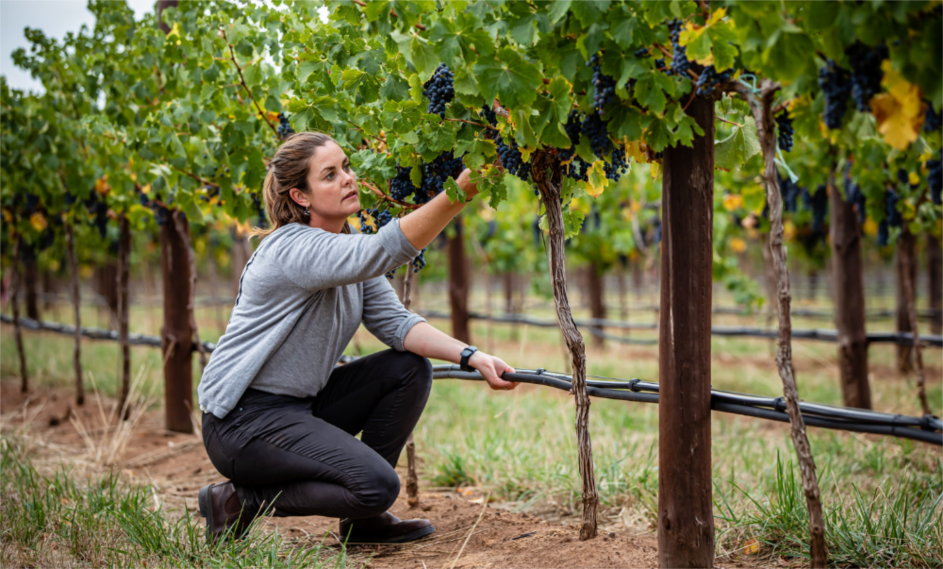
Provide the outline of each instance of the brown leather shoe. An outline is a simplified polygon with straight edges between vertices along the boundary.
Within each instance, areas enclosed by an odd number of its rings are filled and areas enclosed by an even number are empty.
[[[431,534],[436,531],[429,520],[419,519],[401,520],[389,512],[374,517],[354,520],[344,519],[340,521],[339,529],[341,540],[348,544],[363,543],[404,543],[414,541]]]
[[[221,537],[228,539],[242,539],[247,533],[256,513],[242,509],[235,487],[230,480],[226,482],[210,484],[202,488],[199,492],[199,507],[201,516],[206,517],[206,536],[207,542],[212,544],[218,542]]]

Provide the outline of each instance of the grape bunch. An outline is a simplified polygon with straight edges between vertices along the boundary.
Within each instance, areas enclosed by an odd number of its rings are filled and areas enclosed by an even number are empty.
[[[397,175],[391,180],[390,195],[393,199],[400,201],[404,201],[418,190],[412,182],[410,176],[412,168],[408,166],[404,168],[397,164]]]
[[[268,227],[268,222],[266,217],[265,210],[263,203],[258,194],[253,194],[252,197],[253,202],[253,206],[257,212],[257,227],[264,229]]]
[[[495,141],[502,165],[506,171],[516,176],[523,181],[528,181],[530,168],[529,163],[523,162],[522,155],[515,141],[511,139],[509,144],[505,143],[502,136],[496,131],[489,129],[485,136],[491,138]],[[492,109],[485,104],[479,114],[493,127],[497,125],[497,119],[496,115]]]
[[[453,100],[454,96],[454,89],[453,85],[454,77],[452,73],[445,64],[440,64],[436,69],[432,77],[423,85],[424,89],[423,94],[429,99],[429,103],[427,111],[430,114],[437,114],[444,119],[445,111],[445,105]]]
[[[581,121],[579,110],[573,108],[568,115],[564,128],[567,135],[571,142],[570,148],[558,150],[558,157],[563,161],[569,160],[575,153],[575,147],[580,143]]]
[[[593,70],[592,81],[594,88],[594,107],[598,113],[602,114],[606,106],[613,101],[615,94],[615,79],[602,73],[598,55],[594,54],[586,64],[587,66],[591,66]]]
[[[690,67],[690,62],[686,56],[686,48],[679,44],[679,38],[683,25],[681,20],[674,19],[668,23],[669,33],[673,51],[673,55],[671,67],[669,74],[685,75]]]
[[[373,229],[368,223],[366,218],[368,215],[374,219],[377,231],[392,220],[392,213],[388,210],[378,211],[377,207],[372,208],[362,209],[359,214],[360,224],[360,233],[369,234],[375,233]]]
[[[902,217],[897,207],[899,200],[899,198],[896,191],[888,189],[886,193],[885,198],[885,209],[886,219],[889,226],[896,228],[902,226]]]
[[[283,140],[295,132],[292,127],[287,117],[284,113],[279,113],[278,118],[279,122],[279,126],[277,128],[277,136]]]
[[[659,70],[662,69],[666,68],[665,59],[663,58],[657,58],[659,59],[655,59],[655,68]]]
[[[869,102],[874,95],[880,92],[882,75],[881,62],[889,57],[887,46],[881,45],[871,47],[857,41],[845,50],[852,70],[851,80],[852,86],[851,93],[859,112],[871,112]]]
[[[866,220],[866,199],[859,185],[852,180],[851,175],[851,164],[848,164],[845,169],[845,201],[854,205],[858,217],[859,225],[862,229]]]
[[[824,122],[829,129],[836,129],[841,127],[842,119],[847,109],[847,101],[852,88],[848,71],[838,66],[833,60],[829,59],[824,67],[820,68],[818,82],[825,96],[825,109],[823,114]]]
[[[604,164],[605,177],[612,180],[617,183],[623,174],[628,172],[629,165],[626,156],[625,146],[621,144],[614,148],[610,156],[610,161]]]
[[[829,202],[827,189],[825,185],[820,185],[814,194],[811,194],[806,191],[803,195],[803,200],[806,206],[811,209],[813,214],[812,229],[813,233],[822,233],[828,213],[828,208]]]
[[[602,158],[612,150],[612,145],[608,135],[606,122],[600,117],[598,113],[590,113],[584,119],[581,125],[581,133],[590,138],[590,145],[594,153],[597,157]]]
[[[718,73],[713,65],[708,65],[699,75],[696,85],[696,96],[709,97],[714,94],[716,86],[728,82],[733,71],[731,68]]]
[[[784,178],[777,173],[779,180],[779,187],[784,206],[784,210],[788,212],[793,212],[797,211],[798,198],[804,194],[804,190],[801,188],[788,177]]]
[[[925,114],[925,119],[923,129],[926,132],[938,132],[943,126],[943,120],[941,120],[941,113],[935,111],[932,104],[928,101],[924,101],[927,107]]]
[[[414,203],[420,204],[425,203],[443,191],[445,182],[449,178],[457,178],[465,168],[461,158],[455,158],[451,151],[446,151],[439,155],[432,162],[423,164],[422,190],[414,194]]]
[[[794,142],[793,138],[794,134],[794,129],[792,123],[792,118],[790,117],[788,108],[776,117],[777,129],[777,139],[779,148],[786,152],[791,152]]]
[[[637,50],[636,50],[633,55],[638,58],[645,58],[650,56],[650,53],[648,48],[641,48]]]
[[[941,188],[943,188],[943,150],[941,150],[941,154],[939,159],[928,160],[926,164],[929,170],[928,177],[928,182],[932,203],[936,205],[941,205]]]

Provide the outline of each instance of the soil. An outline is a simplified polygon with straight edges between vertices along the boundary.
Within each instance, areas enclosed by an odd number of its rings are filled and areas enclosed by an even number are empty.
[[[648,567],[657,565],[657,539],[650,529],[640,533],[638,527],[629,528],[619,523],[601,523],[597,538],[581,543],[576,519],[568,523],[510,511],[501,503],[484,504],[487,498],[475,489],[457,489],[444,492],[421,492],[419,508],[409,509],[404,492],[390,511],[401,518],[426,518],[433,522],[437,533],[416,542],[402,545],[351,545],[347,552],[350,563],[372,568],[507,567],[529,568],[546,567]],[[199,487],[222,480],[207,457],[200,436],[163,431],[163,414],[159,409],[143,413],[132,430],[101,427],[112,417],[115,401],[92,394],[81,408],[74,406],[69,389],[51,388],[22,395],[14,381],[0,382],[0,415],[4,434],[17,433],[34,448],[37,468],[55,469],[60,463],[70,466],[73,475],[101,474],[116,470],[126,482],[151,484],[165,509],[196,509]],[[337,519],[317,517],[269,518],[262,523],[262,532],[277,528],[287,538],[319,543],[336,550],[341,547],[334,534]],[[724,560],[723,567],[749,566]],[[405,488],[405,467],[399,471]]]

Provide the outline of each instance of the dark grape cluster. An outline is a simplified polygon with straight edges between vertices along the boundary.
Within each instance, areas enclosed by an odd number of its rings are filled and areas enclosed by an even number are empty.
[[[642,58],[649,57],[650,53],[648,48],[641,48],[637,50],[636,50],[633,55],[638,58]]]
[[[857,41],[845,49],[852,71],[851,80],[852,86],[851,93],[859,112],[871,112],[869,102],[874,95],[880,92],[882,75],[881,64],[889,56],[887,47],[883,45],[871,47]]]
[[[820,68],[819,72],[818,83],[824,94],[826,103],[823,116],[826,126],[830,129],[836,129],[841,127],[842,119],[847,109],[847,101],[852,88],[848,71],[837,65],[833,60],[829,59],[824,67]]]
[[[784,206],[784,210],[788,212],[796,212],[800,195],[807,193],[788,177],[784,178],[777,173],[779,180],[779,187]]]
[[[590,139],[590,145],[594,153],[600,159],[612,151],[612,145],[608,135],[606,121],[603,120],[598,113],[589,113],[584,119],[581,126],[581,133]]]
[[[563,161],[569,160],[575,153],[575,148],[579,143],[580,139],[581,125],[582,120],[578,109],[572,109],[569,113],[565,124],[564,129],[571,142],[571,147],[564,149],[560,149],[557,156]]]
[[[787,108],[782,113],[776,116],[777,130],[777,141],[780,149],[786,152],[792,151],[794,142],[793,138],[794,134],[794,129],[792,123],[792,119]]]
[[[418,190],[412,182],[410,176],[412,167],[403,167],[396,165],[397,175],[391,180],[390,195],[393,199],[400,201],[404,201]]]
[[[807,193],[807,191],[803,193],[803,200],[807,208],[811,209],[813,214],[812,229],[813,233],[823,233],[826,218],[828,214],[828,209],[829,201],[827,189],[825,185],[820,185],[814,194]]]
[[[866,220],[866,199],[859,185],[852,180],[851,175],[851,166],[849,163],[845,169],[845,176],[844,180],[845,186],[845,201],[854,205],[856,209],[859,223],[859,227],[863,229],[864,224]]]
[[[679,40],[680,35],[683,25],[682,21],[678,19],[673,19],[668,23],[669,33],[673,51],[673,55],[670,74],[684,75],[690,67],[690,62],[686,56],[686,48],[680,45]]]
[[[279,113],[278,118],[279,122],[279,126],[277,128],[277,133],[278,137],[284,140],[290,135],[295,133],[287,117],[284,113]]]
[[[606,177],[616,182],[620,181],[621,176],[628,172],[629,164],[626,157],[625,146],[621,144],[614,148],[610,156],[610,161],[604,164],[604,169]]]
[[[925,118],[923,128],[924,132],[938,132],[943,126],[943,120],[940,119],[943,114],[934,110],[933,106],[929,101],[925,101],[926,107]]]
[[[664,68],[666,67],[665,60],[664,58],[659,58],[655,60],[655,68],[659,70]]]
[[[587,66],[591,66],[593,70],[592,81],[594,88],[594,107],[598,113],[603,114],[606,106],[613,101],[615,94],[615,79],[602,73],[598,55],[594,54],[586,64]]]
[[[263,202],[260,198],[259,194],[253,194],[252,197],[253,202],[253,206],[257,212],[257,227],[264,229],[268,227],[268,222],[266,216],[265,208]]]
[[[445,151],[432,161],[423,165],[423,171],[421,191],[414,194],[414,203],[420,204],[425,203],[443,191],[445,182],[449,178],[457,178],[465,168],[461,158],[455,158],[451,151]]]
[[[359,214],[360,224],[360,233],[369,234],[375,233],[373,229],[368,223],[366,218],[368,215],[374,219],[377,231],[392,220],[392,213],[388,210],[377,211],[379,209],[375,207],[361,210]]]
[[[430,114],[437,114],[444,119],[445,111],[445,105],[453,100],[454,96],[454,89],[453,85],[454,77],[447,65],[441,63],[436,69],[433,75],[424,85],[424,90],[423,94],[429,99],[429,103],[427,112]]]
[[[943,150],[941,150],[941,154],[939,159],[928,160],[926,164],[929,170],[928,175],[928,182],[932,203],[936,205],[941,205],[941,188],[943,188]]]
[[[890,227],[896,228],[902,226],[902,217],[897,207],[899,200],[898,194],[894,190],[888,189],[885,196],[886,219]]]
[[[718,73],[713,65],[709,65],[700,72],[696,85],[696,96],[709,97],[713,95],[717,86],[730,80],[733,69],[728,69]]]
[[[504,141],[502,136],[495,130],[489,129],[485,136],[491,138],[495,141],[502,165],[506,171],[526,182],[529,178],[530,164],[524,162],[515,140],[511,139],[509,144]],[[497,126],[497,119],[496,115],[492,109],[485,104],[479,114],[488,121],[491,126]]]

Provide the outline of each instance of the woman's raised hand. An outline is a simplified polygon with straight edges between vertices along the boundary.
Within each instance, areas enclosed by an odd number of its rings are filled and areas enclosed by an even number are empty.
[[[471,174],[471,170],[466,167],[456,179],[457,185],[466,193],[466,197],[469,199],[477,195],[478,191],[477,184],[473,183],[470,178]]]
[[[505,372],[514,373],[514,369],[499,358],[487,354],[477,350],[469,359],[468,364],[479,372],[493,390],[508,390],[516,388],[520,382],[512,382],[501,379],[501,377]]]

